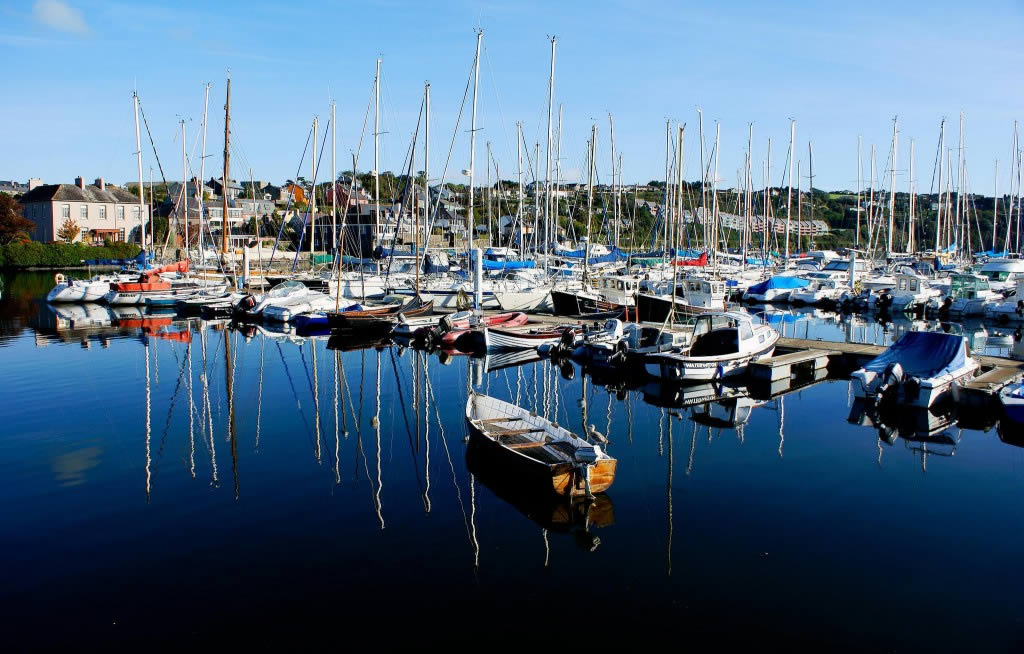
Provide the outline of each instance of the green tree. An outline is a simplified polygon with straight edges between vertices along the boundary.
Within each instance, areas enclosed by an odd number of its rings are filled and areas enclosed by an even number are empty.
[[[29,240],[29,233],[34,229],[35,224],[21,215],[21,206],[14,198],[6,194],[0,193],[0,246],[21,241]]]

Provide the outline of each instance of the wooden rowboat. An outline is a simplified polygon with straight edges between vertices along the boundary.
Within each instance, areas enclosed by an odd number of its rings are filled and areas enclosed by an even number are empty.
[[[581,331],[580,327],[575,325],[551,327],[533,327],[525,326],[517,328],[484,328],[484,342],[486,350],[517,349],[536,349],[543,345],[553,345],[565,340],[567,345],[574,345],[577,338]]]
[[[569,497],[591,497],[608,489],[614,480],[617,461],[602,450],[601,446],[590,443],[562,427],[515,405],[489,396],[471,392],[466,405],[466,419],[470,433],[470,445],[480,457],[489,460],[489,465],[499,466],[507,475],[514,476],[526,490],[546,489],[557,495]]]

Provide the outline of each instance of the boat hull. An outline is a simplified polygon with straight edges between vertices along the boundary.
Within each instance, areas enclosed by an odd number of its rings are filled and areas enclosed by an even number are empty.
[[[644,368],[648,375],[662,380],[686,383],[711,381],[742,374],[746,372],[747,365],[751,362],[772,356],[778,338],[777,333],[766,345],[755,352],[727,357],[690,357],[678,355],[665,354],[648,357],[644,364]]]

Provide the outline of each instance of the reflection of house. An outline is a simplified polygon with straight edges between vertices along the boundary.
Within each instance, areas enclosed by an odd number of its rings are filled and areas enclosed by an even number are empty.
[[[36,224],[32,239],[45,242],[56,240],[58,231],[69,218],[81,229],[76,241],[100,243],[105,239],[119,241],[136,239],[141,220],[149,218],[149,206],[140,207],[138,197],[125,190],[112,185],[107,185],[101,177],[92,185],[86,185],[80,176],[73,184],[41,185],[24,194],[20,201],[24,208],[24,216]]]

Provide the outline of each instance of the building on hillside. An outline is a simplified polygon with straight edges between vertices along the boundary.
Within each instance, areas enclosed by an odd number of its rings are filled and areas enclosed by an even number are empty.
[[[19,196],[32,190],[42,185],[42,180],[38,178],[29,178],[27,184],[23,184],[13,180],[0,180],[0,193],[3,193],[14,196]]]
[[[40,185],[24,194],[20,199],[24,217],[36,224],[31,236],[35,240],[45,242],[58,240],[58,233],[64,223],[70,219],[81,230],[75,240],[101,245],[105,239],[115,241],[139,241],[141,220],[149,220],[149,206],[140,206],[136,195],[113,185],[107,185],[102,178],[96,179],[94,184],[86,185],[82,177],[77,177],[74,184]]]

